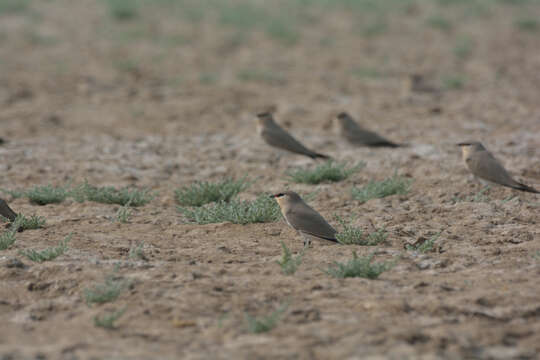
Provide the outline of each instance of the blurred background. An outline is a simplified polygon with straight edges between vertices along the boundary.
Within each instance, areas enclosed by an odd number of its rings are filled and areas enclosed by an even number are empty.
[[[540,1],[534,0],[109,0],[84,1],[58,0],[0,0],[0,93],[2,136],[16,138],[52,132],[57,136],[74,132],[106,133],[122,137],[136,137],[142,134],[183,134],[226,131],[252,133],[250,116],[259,109],[272,106],[287,126],[309,126],[327,131],[331,115],[337,110],[347,110],[376,127],[382,122],[385,132],[403,130],[406,139],[438,137],[442,125],[459,138],[465,134],[477,137],[507,133],[524,125],[535,131],[540,130],[537,101],[540,84]],[[444,94],[443,98],[403,102],[404,82],[410,74],[420,74]],[[403,129],[404,122],[414,130]]]

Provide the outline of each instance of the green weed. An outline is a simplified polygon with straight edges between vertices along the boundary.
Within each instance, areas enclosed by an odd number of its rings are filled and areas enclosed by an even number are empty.
[[[94,317],[94,323],[96,327],[102,327],[108,329],[114,329],[115,325],[115,322],[125,313],[126,309],[125,307],[121,309],[110,313],[105,314],[101,317],[97,316]]]
[[[228,202],[235,196],[242,191],[248,188],[252,184],[243,178],[237,181],[230,179],[226,179],[218,183],[204,182],[196,182],[188,186],[175,190],[175,197],[178,204],[186,206],[201,206],[208,203],[221,201]]]
[[[308,168],[304,169],[299,169],[288,171],[287,174],[291,180],[297,183],[316,184],[323,182],[337,182],[345,179],[365,166],[365,162],[360,162],[355,166],[348,168],[346,163],[338,163],[330,160],[312,169]]]
[[[129,282],[127,280],[109,275],[111,276],[106,277],[105,282],[96,285],[92,288],[86,288],[84,291],[84,297],[87,304],[89,306],[93,304],[100,304],[113,301],[129,286]]]
[[[265,316],[259,317],[253,317],[248,314],[245,315],[246,317],[248,331],[255,334],[268,332],[274,328],[277,324],[286,310],[288,306],[286,303],[270,314]]]
[[[371,181],[362,188],[352,188],[352,194],[353,198],[362,202],[365,202],[374,198],[381,198],[396,194],[406,194],[409,192],[412,179],[408,179],[394,174],[393,176],[381,181]]]
[[[281,241],[282,249],[283,250],[282,255],[281,261],[277,261],[281,268],[283,274],[287,275],[291,275],[295,273],[302,262],[302,260],[304,253],[305,247],[300,254],[295,257],[291,253],[291,252],[283,241]]]
[[[47,248],[41,251],[37,251],[33,249],[27,250],[21,250],[20,254],[25,256],[32,261],[40,263],[46,261],[50,261],[65,253],[68,248],[67,244],[71,239],[71,234],[70,234],[56,246]]]
[[[179,207],[176,209],[190,220],[198,224],[204,224],[224,222],[230,222],[238,224],[242,224],[268,222],[272,222],[277,221],[280,217],[280,210],[278,204],[271,198],[267,195],[262,195],[253,201],[240,201],[232,200],[229,202],[220,202],[200,207],[191,208]]]
[[[383,272],[391,268],[391,265],[385,262],[379,263],[371,263],[371,262],[375,254],[372,254],[367,257],[358,257],[355,251],[353,254],[353,258],[345,263],[334,262],[324,273],[337,278],[358,277],[371,279],[375,279]]]

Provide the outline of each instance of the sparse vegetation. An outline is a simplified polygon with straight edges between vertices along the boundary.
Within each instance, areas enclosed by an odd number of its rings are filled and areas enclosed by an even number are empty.
[[[347,245],[359,245],[368,246],[377,245],[383,243],[386,239],[388,235],[384,228],[379,229],[369,234],[365,234],[362,229],[353,226],[346,222],[340,217],[336,216],[336,220],[343,226],[343,230],[336,234],[336,238],[340,244]]]
[[[489,190],[489,186],[486,186],[476,193],[476,194],[462,198],[455,196],[451,199],[454,204],[460,202],[487,202],[490,200],[488,196],[487,197],[485,193]]]
[[[410,251],[417,251],[423,253],[425,253],[433,251],[435,242],[439,237],[441,233],[442,232],[439,232],[430,237],[430,238],[418,243],[414,245],[408,244],[406,245],[406,249]]]
[[[318,184],[324,182],[337,182],[345,179],[365,166],[365,163],[361,162],[347,169],[347,163],[338,163],[330,160],[313,168],[290,170],[287,174],[291,180],[297,183]]]
[[[468,37],[463,37],[459,38],[453,50],[455,56],[459,59],[463,60],[468,58],[472,55],[473,47],[474,44],[472,39]]]
[[[217,202],[221,201],[226,202],[230,201],[236,195],[249,187],[252,184],[244,178],[238,180],[234,180],[229,178],[219,182],[215,183],[198,181],[188,186],[175,190],[175,197],[178,204],[185,206],[201,206],[213,202]]]
[[[519,29],[519,30],[535,32],[539,30],[540,28],[540,23],[538,19],[534,18],[521,18],[523,19],[519,19],[514,22],[515,27]]]
[[[346,263],[334,262],[324,273],[337,278],[360,277],[371,279],[375,279],[383,272],[391,268],[391,265],[385,262],[377,263],[373,263],[371,262],[375,254],[372,254],[367,257],[358,257],[356,252],[352,252],[353,258]]]
[[[114,329],[115,327],[115,322],[125,313],[126,309],[125,307],[122,309],[102,315],[101,317],[99,316],[95,316],[94,319],[94,323],[96,327],[102,327],[108,329]]]
[[[0,15],[17,13],[21,13],[27,10],[30,0],[1,0],[0,3]]]
[[[18,221],[15,221],[8,230],[4,231],[0,236],[0,250],[4,250],[8,249],[11,245],[13,245],[16,240],[15,236],[17,232],[17,230],[19,226],[17,222]]]
[[[136,207],[145,205],[152,200],[154,196],[149,189],[131,189],[127,187],[119,189],[110,186],[104,187],[98,187],[91,185],[86,181],[84,183],[74,189],[71,193],[75,200],[80,202],[87,201],[91,201],[108,204],[116,204],[124,206],[132,206]]]
[[[449,75],[444,77],[443,76],[442,82],[443,84],[443,88],[451,90],[455,90],[460,89],[464,87],[466,82],[466,78],[464,76],[460,75]]]
[[[426,20],[426,24],[434,28],[447,32],[451,30],[452,29],[452,25],[450,21],[444,17],[440,15],[435,15],[430,17]]]
[[[259,317],[253,317],[246,313],[246,318],[248,330],[251,333],[255,333],[255,334],[268,332],[274,328],[277,324],[286,310],[289,304],[284,304],[270,314],[265,316]]]
[[[282,250],[282,256],[281,261],[277,261],[281,268],[283,274],[287,275],[291,275],[295,273],[302,262],[303,254],[304,256],[305,247],[299,255],[293,256],[291,252],[283,241],[281,241]]]
[[[100,304],[113,301],[120,295],[122,291],[126,289],[129,285],[129,281],[122,278],[114,277],[112,274],[105,279],[104,283],[97,284],[92,288],[88,288],[84,290],[84,297],[87,304],[89,306],[93,304]]]
[[[132,210],[128,204],[125,205],[119,208],[116,214],[116,220],[121,223],[126,223],[128,222],[130,217],[132,214]]]
[[[24,192],[24,196],[28,197],[31,203],[39,205],[43,205],[55,203],[61,203],[67,198],[69,194],[69,190],[64,187],[58,186],[47,185],[45,186],[36,186],[33,188]]]
[[[139,16],[139,1],[135,0],[105,0],[108,7],[110,15],[115,19],[120,21],[129,20],[133,19]]]
[[[374,198],[381,198],[392,195],[397,194],[403,195],[409,192],[412,179],[408,179],[404,177],[394,174],[393,176],[381,181],[370,181],[368,184],[361,188],[352,188],[352,194],[353,198],[362,202],[365,202]]]
[[[255,69],[251,68],[242,70],[237,74],[238,79],[242,81],[251,82],[264,83],[272,85],[281,85],[286,83],[286,78],[280,74],[271,70]]]
[[[132,246],[129,251],[129,255],[128,256],[130,260],[136,260],[138,259],[146,261],[148,260],[143,251],[144,243],[145,242],[141,242],[135,246]]]
[[[45,218],[40,216],[34,215],[29,216],[31,217],[26,217],[25,215],[19,214],[16,221],[19,221],[19,228],[22,228],[22,230],[27,230],[34,229],[43,228],[46,222]]]
[[[32,261],[41,263],[41,262],[53,260],[66,252],[68,248],[67,244],[71,239],[71,234],[70,234],[56,246],[47,248],[41,251],[37,251],[33,249],[25,250],[21,250],[20,254],[25,256]]]
[[[223,222],[230,222],[240,224],[267,222],[277,221],[280,217],[280,212],[278,204],[267,195],[261,195],[256,200],[250,201],[241,201],[233,200],[229,202],[220,202],[200,207],[191,208],[181,207],[176,208],[190,220],[198,224],[205,224]]]

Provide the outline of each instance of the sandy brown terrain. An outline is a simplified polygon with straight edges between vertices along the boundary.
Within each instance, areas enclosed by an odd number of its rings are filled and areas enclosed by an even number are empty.
[[[46,217],[46,228],[20,232],[14,245],[0,253],[0,359],[540,359],[540,196],[492,186],[481,201],[457,200],[475,196],[482,188],[462,165],[457,141],[480,139],[517,178],[540,189],[540,32],[525,20],[540,16],[540,5],[535,1],[452,2],[417,0],[378,13],[314,5],[303,9],[297,31],[274,38],[260,28],[223,23],[215,8],[202,9],[205,16],[198,19],[195,2],[181,1],[192,6],[171,11],[167,4],[143,5],[131,19],[117,19],[109,13],[106,1],[27,1],[21,8],[0,13],[0,138],[0,189],[12,190],[40,185],[89,184],[149,188],[157,195],[148,205],[135,208],[127,224],[114,221],[119,206],[71,200],[42,207],[2,194],[16,212]],[[283,222],[241,225],[226,223],[199,225],[191,223],[177,211],[173,190],[197,180],[215,181],[227,176],[239,178],[247,174],[255,183],[238,197],[245,199],[286,189],[315,194],[309,203],[339,229],[332,215],[357,215],[354,224],[368,231],[383,226],[389,233],[387,243],[377,247],[313,244],[295,275],[283,275],[279,266],[282,240],[296,255],[302,248],[302,239]],[[277,120],[308,145],[341,161],[366,161],[366,167],[343,182],[318,185],[293,184],[284,174],[291,167],[311,165],[313,161],[291,154],[276,160],[274,151],[255,136],[254,112],[275,105]],[[331,116],[344,109],[371,129],[410,146],[396,150],[355,148],[343,142],[333,131]],[[323,272],[332,262],[350,260],[352,251],[396,264],[377,279],[334,279]],[[361,203],[351,198],[351,189],[396,173],[414,179],[409,193]],[[114,303],[87,306],[83,292],[111,275],[129,280],[130,285]],[[441,97],[421,94],[403,97],[403,79],[410,73],[421,73],[442,90]],[[67,253],[50,262],[35,263],[19,253],[24,249],[44,249],[72,234]],[[247,330],[245,314],[265,316],[284,304],[288,305],[275,329],[256,335]],[[111,331],[94,325],[94,316],[125,308],[125,312]],[[433,252],[422,253],[404,249],[406,245],[441,232]],[[129,259],[129,250],[142,242],[145,259]],[[297,14],[278,1],[268,12]]]

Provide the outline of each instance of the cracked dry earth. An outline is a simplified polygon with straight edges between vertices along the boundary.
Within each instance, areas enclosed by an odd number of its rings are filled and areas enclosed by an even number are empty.
[[[431,29],[423,49],[414,38],[390,32],[383,41],[345,39],[342,46],[313,60],[313,70],[297,65],[289,68],[287,84],[242,83],[236,80],[209,86],[193,81],[175,88],[164,80],[168,76],[143,61],[137,77],[111,68],[103,58],[116,55],[105,39],[99,55],[79,52],[80,39],[92,40],[90,26],[103,17],[92,5],[72,5],[71,11],[83,20],[75,24],[74,16],[60,17],[65,1],[42,3],[40,25],[54,33],[58,27],[72,30],[62,43],[43,48],[27,48],[16,35],[22,19],[8,17],[2,28],[13,35],[0,50],[5,57],[0,77],[1,131],[6,143],[0,145],[0,188],[13,190],[38,185],[88,182],[97,185],[149,187],[157,195],[149,204],[134,209],[128,224],[114,221],[118,206],[71,200],[41,207],[2,195],[18,213],[43,215],[47,221],[45,228],[20,232],[14,245],[0,253],[0,355],[1,359],[247,359],[270,358],[293,359],[447,359],[536,359],[540,350],[540,196],[493,186],[479,202],[470,200],[483,188],[468,175],[454,143],[471,138],[481,139],[515,176],[533,186],[540,187],[540,126],[538,37],[520,35],[503,24],[496,35],[470,24],[481,50],[466,64],[447,64],[440,36]],[[241,225],[227,223],[200,225],[188,223],[176,209],[173,190],[197,180],[215,181],[227,176],[237,178],[247,175],[256,182],[238,197],[245,199],[286,189],[315,194],[309,203],[325,217],[357,215],[354,224],[367,231],[384,226],[388,232],[387,243],[374,247],[315,244],[306,253],[296,275],[284,276],[276,262],[281,256],[281,240],[297,254],[303,241],[283,222]],[[366,167],[343,182],[314,186],[291,183],[284,174],[291,167],[312,165],[311,160],[289,154],[278,158],[255,134],[254,111],[264,105],[277,105],[276,119],[307,144],[342,161],[366,161]],[[425,71],[461,66],[471,81],[461,90],[446,91],[441,98],[406,102],[398,96],[401,83],[395,75],[356,83],[340,71],[360,59],[348,59],[345,54],[370,50],[371,62],[395,43],[395,53],[387,67],[409,69],[429,49],[433,56],[426,58]],[[336,108],[345,108],[369,127],[410,146],[398,150],[352,148],[333,134],[329,121]],[[352,252],[394,262],[394,267],[376,279],[333,279],[323,272],[332,262],[349,260]],[[351,188],[392,175],[395,171],[414,180],[410,193],[359,203],[351,198]],[[131,284],[115,302],[87,307],[82,292],[112,274],[130,279]],[[285,303],[289,305],[275,329],[261,335],[247,331],[245,314],[266,315]],[[68,252],[52,261],[36,264],[18,253],[23,249],[41,249],[54,245],[71,233]],[[277,46],[268,40],[259,42],[256,51],[234,50],[223,57],[232,68],[246,59],[264,62]],[[190,54],[213,53],[213,41],[203,32],[200,42],[185,46],[176,66],[210,66],[193,63]],[[113,331],[96,327],[92,318],[105,312],[126,308]],[[424,254],[404,249],[407,245],[441,232],[433,251]],[[292,63],[317,51],[309,41],[305,47],[292,48],[280,61]],[[62,74],[48,73],[47,63],[37,66],[44,57],[50,61],[62,56],[69,60]],[[129,260],[129,249],[142,242],[146,260]],[[310,77],[333,62],[336,75]],[[501,80],[494,76],[502,66],[507,70]],[[486,19],[486,29],[499,21]],[[137,49],[152,52],[150,43]],[[417,29],[409,26],[405,34],[414,34]],[[77,61],[87,61],[86,67],[76,67]]]

